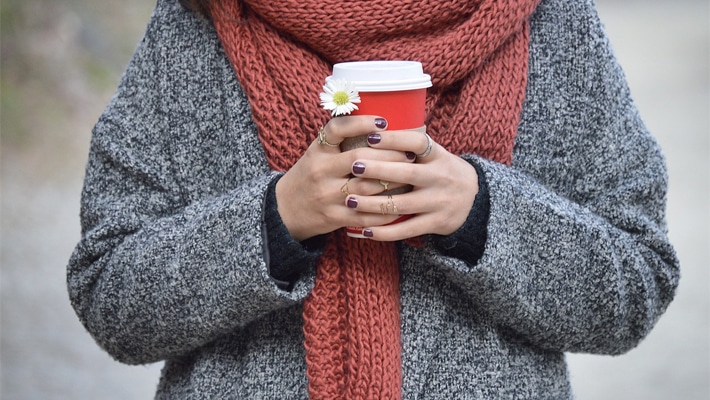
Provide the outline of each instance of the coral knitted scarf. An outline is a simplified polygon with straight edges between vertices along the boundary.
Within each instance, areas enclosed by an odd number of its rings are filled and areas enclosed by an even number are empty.
[[[319,106],[319,94],[334,62],[399,59],[420,61],[434,83],[427,96],[427,132],[440,144],[454,154],[475,153],[502,163],[510,163],[526,84],[529,36],[528,21],[539,0],[435,0],[425,1],[403,0],[346,1],[322,0],[222,0],[211,7],[213,20],[226,52],[249,99],[254,119],[270,166],[275,170],[286,171],[301,157],[329,117]],[[303,313],[309,395],[314,399],[401,399],[402,374],[399,309],[399,277],[398,256],[394,244],[349,238],[339,231],[332,234],[320,259],[314,288],[305,302]]]

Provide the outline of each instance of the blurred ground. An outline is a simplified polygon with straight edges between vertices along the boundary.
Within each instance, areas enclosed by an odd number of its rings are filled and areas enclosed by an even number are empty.
[[[118,364],[98,349],[77,320],[67,301],[64,266],[79,236],[78,204],[90,130],[112,93],[118,79],[147,22],[154,1],[92,2],[88,0],[3,0],[0,6],[1,52],[1,144],[0,273],[0,399],[152,399],[161,366],[131,367]],[[708,264],[710,244],[710,136],[708,3],[702,0],[663,1],[598,0],[600,12],[644,118],[666,153],[671,181],[668,213],[670,234],[681,259],[683,276],[677,298],[647,340],[629,354],[617,358],[580,355],[569,356],[573,385],[579,400],[612,399],[710,399],[709,375],[710,345],[710,317]]]

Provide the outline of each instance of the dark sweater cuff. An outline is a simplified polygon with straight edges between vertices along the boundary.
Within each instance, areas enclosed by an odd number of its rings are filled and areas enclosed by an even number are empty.
[[[439,235],[430,235],[430,242],[431,246],[443,255],[450,257],[457,258],[466,262],[470,265],[476,265],[483,254],[487,238],[487,227],[490,210],[490,202],[489,198],[488,185],[483,172],[480,167],[475,163],[468,160],[476,170],[478,177],[479,190],[475,198],[474,203],[465,223],[456,231],[453,234],[445,236]]]
[[[321,254],[325,245],[325,235],[318,236],[299,242],[292,237],[283,222],[279,214],[275,191],[275,187],[281,175],[270,181],[266,194],[264,204],[264,221],[263,225],[265,245],[265,257],[269,273],[272,278],[281,289],[290,290],[301,274],[310,268],[314,268],[318,258]]]

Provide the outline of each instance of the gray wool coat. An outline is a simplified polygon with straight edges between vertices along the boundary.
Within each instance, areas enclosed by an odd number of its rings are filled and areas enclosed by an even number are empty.
[[[620,354],[632,349],[647,335],[672,299],[679,279],[679,264],[667,237],[664,214],[667,179],[662,152],[642,123],[591,1],[544,0],[532,18],[528,85],[511,167],[470,155],[463,155],[481,170],[489,187],[490,211],[484,252],[475,265],[440,253],[431,246],[420,248],[401,246],[401,313],[404,399],[564,399],[572,397],[564,352]],[[278,174],[269,170],[251,117],[249,105],[210,23],[182,9],[175,0],[159,0],[146,32],[115,94],[93,131],[81,207],[82,236],[68,264],[68,292],[79,319],[100,346],[119,361],[133,365],[165,361],[156,399],[299,399],[307,397],[301,312],[302,302],[313,286],[315,271],[309,267],[288,291],[279,289],[268,273],[268,246],[264,246],[263,205],[268,185]]]

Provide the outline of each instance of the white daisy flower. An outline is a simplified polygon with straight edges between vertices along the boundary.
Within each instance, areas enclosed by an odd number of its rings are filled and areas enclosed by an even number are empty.
[[[332,79],[327,81],[323,88],[324,92],[320,93],[321,104],[325,110],[331,110],[332,116],[336,116],[348,114],[359,108],[353,103],[360,103],[361,100],[358,93],[354,88],[354,86],[350,81]]]

